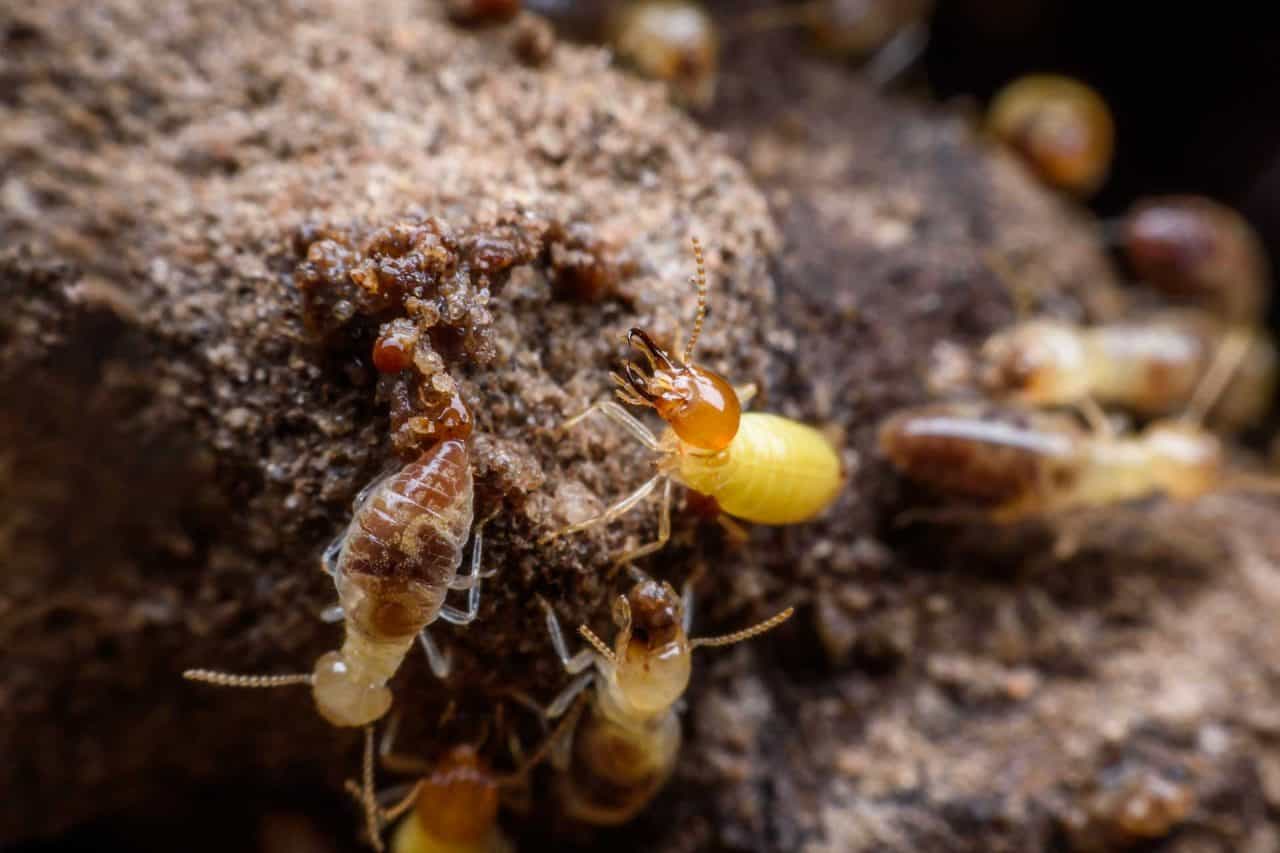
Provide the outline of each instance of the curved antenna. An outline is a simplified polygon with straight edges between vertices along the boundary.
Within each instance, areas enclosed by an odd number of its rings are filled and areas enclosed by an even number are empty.
[[[690,641],[690,648],[725,646],[741,642],[773,629],[790,618],[794,612],[794,607],[788,607],[783,611],[770,618],[758,624],[734,633],[713,637],[695,638]]]
[[[689,364],[696,343],[702,329],[707,309],[707,281],[702,248],[698,238],[694,235],[691,239],[696,268],[696,275],[690,278],[690,283],[696,285],[698,296],[698,303],[693,330],[683,354],[683,363]]]
[[[227,687],[254,688],[271,688],[295,685],[312,685],[314,680],[312,674],[266,675],[247,675],[196,669],[183,671],[183,679]]]
[[[585,624],[579,626],[579,634],[593,646],[595,650],[611,664],[616,665],[617,659],[613,651],[593,632]]]
[[[1197,425],[1203,424],[1208,416],[1230,386],[1249,351],[1253,343],[1254,334],[1252,330],[1234,328],[1229,331],[1216,349],[1209,366],[1195,390],[1181,418],[1186,422]]]
[[[381,837],[380,812],[374,792],[374,732],[372,724],[364,726],[364,745],[362,761],[362,803],[365,815],[366,825],[371,844],[375,850],[381,853],[385,848]]]

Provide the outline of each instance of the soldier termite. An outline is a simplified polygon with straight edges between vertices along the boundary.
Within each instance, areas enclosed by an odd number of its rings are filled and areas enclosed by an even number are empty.
[[[1114,144],[1114,123],[1107,105],[1099,95],[1083,83],[1062,76],[1035,73],[1015,80],[995,95],[988,110],[987,127],[992,136],[1017,154],[1034,174],[1048,185],[1080,197],[1089,197],[1102,185],[1110,169]]]
[[[975,376],[987,393],[1036,406],[1081,406],[1090,402],[1118,406],[1145,417],[1167,415],[1187,407],[1206,408],[1213,401],[1213,421],[1222,427],[1235,428],[1253,425],[1269,411],[1275,384],[1277,353],[1268,336],[1229,325],[1203,312],[1189,310],[1164,313],[1148,319],[1085,327],[1046,319],[1024,322],[991,337],[980,350]],[[1200,421],[1207,411],[1195,411],[1193,420]],[[1196,400],[1198,391],[1210,393]]]
[[[1220,438],[1187,420],[1158,420],[1130,437],[1086,431],[1068,415],[978,404],[956,403],[928,405],[897,413],[882,424],[879,434],[880,449],[902,475],[951,496],[977,500],[988,518],[1001,524],[1073,510],[1103,507],[1159,495],[1185,502],[1223,490],[1276,491],[1275,482],[1229,470]]]
[[[692,652],[699,647],[724,646],[747,640],[780,625],[794,613],[791,607],[752,627],[720,637],[688,638],[691,610],[688,587],[683,602],[670,585],[641,577],[628,594],[617,598],[612,615],[619,629],[612,650],[584,624],[578,630],[592,646],[571,656],[554,610],[543,600],[550,639],[567,672],[577,676],[547,708],[549,719],[565,713],[584,690],[594,684],[593,698],[584,716],[551,751],[551,762],[560,771],[558,789],[564,808],[572,818],[598,825],[624,824],[642,810],[665,783],[675,764],[682,736],[675,707],[689,685]]]
[[[765,413],[741,413],[740,393],[719,375],[690,361],[706,312],[706,275],[700,243],[692,240],[698,273],[692,281],[698,289],[699,301],[694,326],[681,360],[672,357],[639,328],[631,328],[627,341],[646,358],[648,374],[634,362],[624,363],[622,374],[611,374],[623,403],[654,408],[668,427],[659,438],[615,401],[601,401],[564,423],[568,429],[597,411],[616,423],[656,454],[657,472],[641,487],[600,514],[544,536],[541,542],[610,522],[629,511],[660,485],[662,489],[658,539],[616,558],[619,564],[660,549],[669,538],[672,481],[715,500],[723,514],[756,523],[779,525],[807,521],[832,504],[843,483],[842,465],[835,449],[819,431],[793,420]],[[754,389],[741,393],[747,399]]]
[[[610,41],[619,58],[646,76],[667,82],[677,100],[695,107],[707,107],[715,96],[719,58],[719,40],[714,22],[702,5],[691,0],[640,0],[625,4],[610,22]]]
[[[329,617],[345,619],[345,640],[340,650],[323,654],[310,675],[241,675],[189,669],[184,678],[230,687],[273,687],[297,684],[310,684],[319,713],[334,726],[365,726],[381,717],[393,701],[388,685],[416,638],[421,642],[436,675],[446,677],[449,663],[431,641],[425,629],[437,618],[463,626],[473,621],[479,608],[482,542],[481,526],[476,527],[469,575],[457,574],[473,519],[473,489],[468,446],[457,439],[437,444],[421,456],[364,490],[346,532],[327,550],[325,562],[337,588],[339,607]],[[449,589],[468,590],[468,606],[464,611],[444,603]]]
[[[1230,322],[1256,327],[1262,323],[1270,292],[1270,265],[1257,233],[1236,211],[1203,196],[1174,196],[1150,197],[1139,202],[1122,219],[1106,223],[1106,236],[1120,247],[1132,271],[1142,282],[1173,298],[1202,308]]]

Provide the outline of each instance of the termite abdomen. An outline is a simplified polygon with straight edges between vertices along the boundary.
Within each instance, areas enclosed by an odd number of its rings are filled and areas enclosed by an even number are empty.
[[[1046,476],[1064,476],[1070,473],[1077,430],[1066,420],[1052,430],[1039,428],[1033,418],[1022,419],[1009,412],[969,411],[952,407],[934,407],[898,413],[883,424],[878,435],[881,451],[903,475],[947,494],[1000,504],[1033,494],[1046,483]]]

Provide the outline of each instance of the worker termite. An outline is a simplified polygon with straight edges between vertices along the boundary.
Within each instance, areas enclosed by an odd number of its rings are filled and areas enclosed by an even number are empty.
[[[995,95],[988,110],[987,127],[992,136],[1017,153],[1034,173],[1047,184],[1080,197],[1092,195],[1102,184],[1110,169],[1114,144],[1114,123],[1107,105],[1099,95],[1083,83],[1058,75],[1036,74],[1016,79]]]
[[[1086,432],[1074,418],[1061,414],[965,403],[927,405],[897,413],[882,424],[878,435],[881,451],[902,475],[948,495],[975,500],[993,522],[1007,523],[1079,509],[1096,508],[1159,495],[1186,502],[1213,492],[1234,489],[1274,491],[1276,483],[1228,470],[1223,444],[1215,435],[1186,420],[1158,420],[1133,436]]]
[[[399,720],[394,714],[387,724],[378,750],[381,767],[393,773],[419,777],[396,804],[384,809],[378,803],[387,795],[396,795],[395,790],[375,795],[372,738],[366,741],[362,785],[347,784],[348,791],[359,800],[365,811],[371,844],[382,850],[381,826],[401,820],[392,836],[392,853],[508,853],[515,848],[499,828],[498,815],[505,796],[526,794],[530,771],[544,759],[554,738],[562,732],[558,729],[531,755],[524,758],[514,744],[512,750],[518,765],[509,773],[499,773],[480,752],[487,735],[481,735],[477,743],[455,746],[433,761],[395,752],[395,744]]]
[[[334,726],[364,726],[383,716],[393,700],[387,682],[393,677],[416,637],[425,648],[432,670],[441,678],[448,674],[448,661],[431,641],[426,628],[438,617],[458,626],[471,623],[478,612],[481,580],[482,525],[476,527],[469,575],[457,574],[473,520],[473,489],[468,448],[461,440],[442,441],[394,473],[370,485],[357,500],[356,510],[344,534],[326,551],[325,564],[336,585],[340,605],[328,617],[345,619],[345,639],[341,649],[321,656],[310,675],[241,675],[189,669],[184,678],[230,687],[273,687],[297,684],[310,684],[319,713]],[[468,606],[464,611],[444,603],[448,590],[468,590]]]
[[[569,429],[596,411],[621,426],[656,455],[657,473],[634,492],[597,515],[542,537],[542,542],[616,520],[662,485],[658,539],[618,557],[619,564],[660,549],[669,538],[672,481],[715,500],[723,514],[748,521],[776,525],[804,522],[816,516],[833,502],[843,483],[842,465],[835,449],[823,435],[813,428],[777,415],[741,412],[741,399],[755,392],[751,388],[738,393],[724,377],[689,361],[705,318],[707,283],[701,247],[695,237],[693,244],[697,273],[693,279],[699,298],[693,330],[680,361],[672,357],[639,328],[631,329],[626,340],[647,360],[648,374],[634,362],[624,362],[622,374],[611,374],[623,403],[654,408],[667,425],[660,439],[615,401],[602,400],[563,424]]]
[[[690,681],[692,651],[698,648],[731,645],[764,633],[786,621],[794,613],[791,607],[752,627],[720,637],[688,638],[692,610],[688,587],[683,602],[670,585],[641,577],[628,594],[617,598],[612,615],[619,629],[612,650],[584,624],[578,631],[592,646],[571,656],[554,610],[543,600],[550,639],[567,672],[577,676],[546,709],[549,719],[563,715],[583,691],[594,684],[593,700],[585,715],[552,750],[551,761],[559,771],[558,789],[564,808],[572,818],[598,825],[615,825],[627,822],[644,808],[665,783],[675,765],[682,735],[675,707]]]
[[[988,338],[977,359],[976,378],[987,393],[1037,406],[1079,406],[1091,402],[1120,406],[1145,417],[1165,415],[1190,406],[1197,422],[1212,399],[1214,423],[1230,428],[1253,425],[1269,411],[1275,384],[1277,354],[1268,336],[1231,326],[1199,311],[1168,312],[1145,321],[1126,321],[1095,326],[1079,326],[1065,322],[1043,319],[1019,324]],[[1196,401],[1197,391],[1211,394]]]
[[[1130,267],[1141,281],[1169,296],[1204,308],[1228,321],[1253,326],[1260,326],[1269,296],[1270,266],[1257,233],[1236,211],[1202,196],[1166,196],[1140,200],[1121,220],[1108,224],[1107,233],[1122,249]]]
[[[695,107],[707,107],[715,96],[719,58],[719,40],[714,22],[702,5],[691,0],[640,0],[626,4],[610,22],[610,42],[618,57],[646,76],[668,83],[677,100]]]

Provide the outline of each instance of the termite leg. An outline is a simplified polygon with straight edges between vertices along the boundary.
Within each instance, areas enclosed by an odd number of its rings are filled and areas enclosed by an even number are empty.
[[[594,670],[589,670],[576,676],[547,707],[544,713],[547,719],[554,719],[563,714],[572,704],[577,697],[593,682],[596,674]]]
[[[1086,397],[1077,403],[1077,409],[1089,428],[1096,438],[1103,439],[1111,439],[1116,437],[1116,431],[1111,421],[1093,397]]]
[[[482,578],[494,576],[496,570],[486,573],[480,571],[483,542],[482,526],[477,526],[474,532],[470,571],[467,575],[456,574],[449,584],[449,589],[460,590],[470,590],[477,586]]]
[[[595,412],[600,413],[626,430],[641,443],[654,452],[659,449],[659,441],[652,431],[628,412],[618,403],[612,400],[604,400],[594,404],[584,411],[566,420],[561,426],[562,431],[570,429]]]
[[[338,567],[338,560],[345,537],[345,531],[336,538],[326,548],[322,554],[321,567],[328,574],[336,579]]]
[[[642,485],[631,494],[608,508],[604,512],[585,520],[568,526],[552,533],[545,535],[539,539],[539,545],[562,536],[578,532],[613,521],[627,512],[649,495],[663,478],[668,477],[666,473],[660,472]]]
[[[428,629],[424,628],[419,634],[419,640],[428,660],[429,665],[434,675],[441,680],[447,679],[451,670],[451,663],[448,657],[439,649],[431,638]]]
[[[373,725],[366,725],[364,733],[364,746],[362,766],[362,797],[368,834],[373,848],[380,853],[385,849],[381,837],[380,811],[374,793],[374,764]]]
[[[469,625],[476,617],[479,610],[481,583],[483,576],[480,571],[480,565],[482,549],[482,531],[477,527],[469,575],[462,578],[455,577],[449,586],[456,589],[469,589],[467,609],[463,611],[445,603],[441,608],[439,617],[452,624],[459,625]]]
[[[695,598],[693,578],[691,578],[684,583],[681,596],[682,604],[682,627],[687,636],[692,629]]]
[[[546,626],[554,649],[566,671],[571,674],[577,674],[586,670],[594,664],[596,658],[593,650],[585,647],[576,654],[571,656],[559,622],[554,611],[545,599],[539,598],[546,615]]]
[[[731,541],[739,544],[746,543],[750,538],[750,533],[747,528],[726,514],[722,512],[717,516],[717,522],[725,532]]]
[[[670,539],[671,527],[670,516],[673,484],[669,477],[664,481],[659,516],[658,536],[655,540],[639,547],[618,555],[613,561],[615,571],[626,563],[662,549]]]
[[[758,394],[758,386],[753,382],[735,387],[735,393],[738,398],[740,406],[744,407]]]
[[[877,88],[885,88],[892,84],[917,63],[927,48],[929,39],[929,31],[927,25],[917,22],[904,27],[879,49],[866,64],[865,73]]]
[[[401,774],[424,776],[429,774],[433,769],[431,764],[419,758],[396,753],[393,748],[397,737],[401,714],[397,711],[391,714],[379,744],[378,754],[381,765],[390,772]]]
[[[1229,386],[1253,343],[1254,335],[1252,330],[1232,329],[1219,344],[1207,370],[1194,392],[1182,417],[1185,422],[1198,425],[1204,422]]]
[[[331,624],[341,622],[345,619],[345,611],[342,605],[338,604],[326,608],[321,611],[320,616],[321,621]]]

